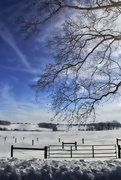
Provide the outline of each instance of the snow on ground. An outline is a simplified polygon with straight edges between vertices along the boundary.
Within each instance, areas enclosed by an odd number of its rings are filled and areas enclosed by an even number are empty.
[[[56,160],[58,159],[51,159],[43,160],[43,156],[40,152],[34,151],[35,152],[30,152],[15,150],[14,154],[14,158],[10,158],[10,151],[11,145],[24,147],[42,147],[50,145],[59,145],[63,142],[73,142],[77,141],[77,145],[82,144],[82,137],[85,141],[85,144],[89,144],[93,145],[98,144],[116,144],[116,138],[121,138],[121,130],[105,131],[78,131],[73,128],[68,131],[59,131],[55,132],[45,131],[41,132],[11,131],[0,131],[0,180],[115,180],[121,180],[121,160],[119,159],[77,159],[71,159],[67,160],[62,159]],[[34,140],[34,145],[32,146],[32,140]],[[60,138],[60,143],[59,141]]]
[[[86,162],[82,160],[75,160],[69,161],[63,160],[65,161],[45,160],[37,159],[23,160],[19,160],[15,158],[11,159],[1,159],[0,164],[0,179],[5,180],[121,180],[121,161],[116,160],[100,161],[96,161]]]
[[[116,138],[121,138],[121,130],[100,131],[77,131],[73,129],[68,130],[70,131],[60,131],[52,132],[48,131],[38,132],[34,132],[28,131],[30,132],[24,131],[0,131],[0,158],[5,157],[5,158],[9,158],[10,157],[10,153],[11,145],[23,147],[35,147],[43,148],[44,146],[53,145],[61,145],[63,141],[64,142],[74,142],[76,141],[78,145],[81,145],[82,143],[82,139],[84,138],[85,145],[87,144],[91,145],[95,145],[104,144],[102,145],[111,144],[116,144]],[[14,153],[14,157],[21,158],[34,158],[43,157],[40,152],[29,152],[16,150]],[[34,145],[32,146],[32,142],[34,139]],[[60,138],[60,143],[59,141]]]
[[[15,130],[30,131],[53,131],[50,129],[45,128],[41,128],[36,124],[25,124],[13,123],[15,124],[5,125],[0,125],[1,128],[7,128],[9,130]]]

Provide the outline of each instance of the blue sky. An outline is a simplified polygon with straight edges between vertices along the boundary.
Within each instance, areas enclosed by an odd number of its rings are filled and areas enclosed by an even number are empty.
[[[41,94],[40,98],[38,103],[35,99],[35,92],[28,86],[35,83],[39,75],[45,66],[48,62],[52,61],[52,58],[48,51],[45,47],[47,40],[52,37],[52,35],[55,31],[62,23],[62,19],[55,21],[54,25],[50,22],[46,24],[42,25],[41,30],[39,31],[33,36],[29,39],[25,41],[23,35],[19,32],[19,28],[15,22],[14,18],[18,15],[23,15],[28,11],[25,7],[25,1],[15,0],[0,0],[0,119],[4,120],[8,120],[12,122],[29,122],[36,123],[45,121],[46,122],[50,121],[52,116],[52,112],[50,110],[48,113],[48,108],[47,103],[49,103],[46,94]],[[113,103],[107,103],[97,109],[97,120],[102,121],[109,120],[116,120],[120,121],[121,113],[121,107],[120,98],[119,100]]]
[[[23,35],[19,31],[19,27],[15,23],[14,18],[18,15],[24,14],[26,9],[25,8],[25,1],[15,0],[1,0],[0,3],[0,119],[6,120],[10,120],[12,122],[31,122],[50,121],[52,114],[48,112],[46,97],[42,95],[40,98],[42,102],[37,102],[35,99],[35,92],[28,86],[35,83],[39,75],[43,69],[46,63],[50,61],[51,57],[46,48],[45,47],[46,40],[48,37],[46,31],[49,31],[49,27],[47,30],[45,25],[42,27],[45,33],[39,32],[31,38],[25,41]],[[50,32],[52,29],[50,26]]]

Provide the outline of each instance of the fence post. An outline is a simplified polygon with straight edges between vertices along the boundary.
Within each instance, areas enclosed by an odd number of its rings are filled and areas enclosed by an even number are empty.
[[[77,142],[75,142],[75,150],[77,150]]]
[[[47,159],[47,155],[48,147],[46,145],[45,147],[44,150],[45,148],[44,153],[44,158]]]
[[[84,144],[84,138],[82,138],[82,144]]]
[[[60,143],[60,139],[59,137],[59,141]]]
[[[49,144],[47,151],[48,149],[48,158],[50,158],[50,146]]]
[[[115,152],[116,158],[118,158],[117,149],[117,145],[115,145]]]
[[[64,149],[64,142],[62,142],[62,149]]]
[[[17,138],[15,138],[15,144],[17,142]]]
[[[72,146],[70,146],[70,155],[72,159]]]
[[[120,145],[118,145],[118,158],[121,158],[120,151]]]
[[[11,157],[13,157],[13,145],[11,145]]]
[[[92,156],[94,159],[94,146],[92,144]]]
[[[118,138],[116,138],[116,143],[118,147]]]
[[[34,144],[34,140],[32,140],[32,147]]]

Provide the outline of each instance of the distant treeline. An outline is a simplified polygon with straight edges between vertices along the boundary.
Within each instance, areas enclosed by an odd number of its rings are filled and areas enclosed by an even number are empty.
[[[10,125],[11,123],[12,122],[1,120],[0,121],[0,125]]]
[[[37,125],[42,128],[48,128],[54,130],[52,131],[57,131],[57,127],[56,124],[51,123],[47,123],[44,122],[40,123]]]
[[[87,125],[87,129],[85,130],[91,130],[89,131],[98,130],[108,130],[119,129],[121,126],[121,124],[119,122],[115,121],[110,121],[112,122],[102,122],[89,124]]]

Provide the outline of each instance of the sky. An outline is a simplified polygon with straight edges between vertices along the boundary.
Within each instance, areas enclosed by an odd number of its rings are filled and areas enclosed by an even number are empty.
[[[20,33],[18,25],[15,22],[15,17],[25,14],[26,8],[25,1],[15,0],[1,0],[0,3],[0,119],[4,120],[8,120],[12,122],[36,122],[51,121],[52,114],[48,112],[46,100],[46,96],[41,96],[41,102],[35,101],[35,92],[30,87],[30,85],[35,84],[38,76],[41,72],[45,66],[45,64],[49,62],[51,57],[48,53],[47,49],[45,47],[45,43],[47,36],[46,30],[51,32],[51,27],[47,29],[43,26],[45,34],[41,36],[41,32],[31,38],[27,40],[24,40],[24,34]]]
[[[39,101],[35,101],[35,92],[30,87],[30,85],[35,84],[38,78],[38,76],[42,71],[47,63],[51,62],[53,60],[47,49],[45,45],[48,39],[52,37],[52,35],[55,31],[56,27],[58,27],[62,24],[61,20],[56,21],[54,25],[50,22],[45,24],[41,26],[41,30],[39,31],[30,38],[28,40],[24,40],[24,35],[19,31],[19,27],[15,22],[15,17],[22,15],[25,15],[28,10],[26,7],[24,0],[0,0],[0,120],[7,120],[13,122],[30,122],[34,123],[45,122],[50,122],[52,117],[53,117],[53,113],[49,109],[47,105],[51,102],[47,98],[47,94],[41,94]],[[108,121],[117,120],[121,122],[121,102],[119,98],[117,102],[111,103],[107,103],[97,109],[97,121]]]

